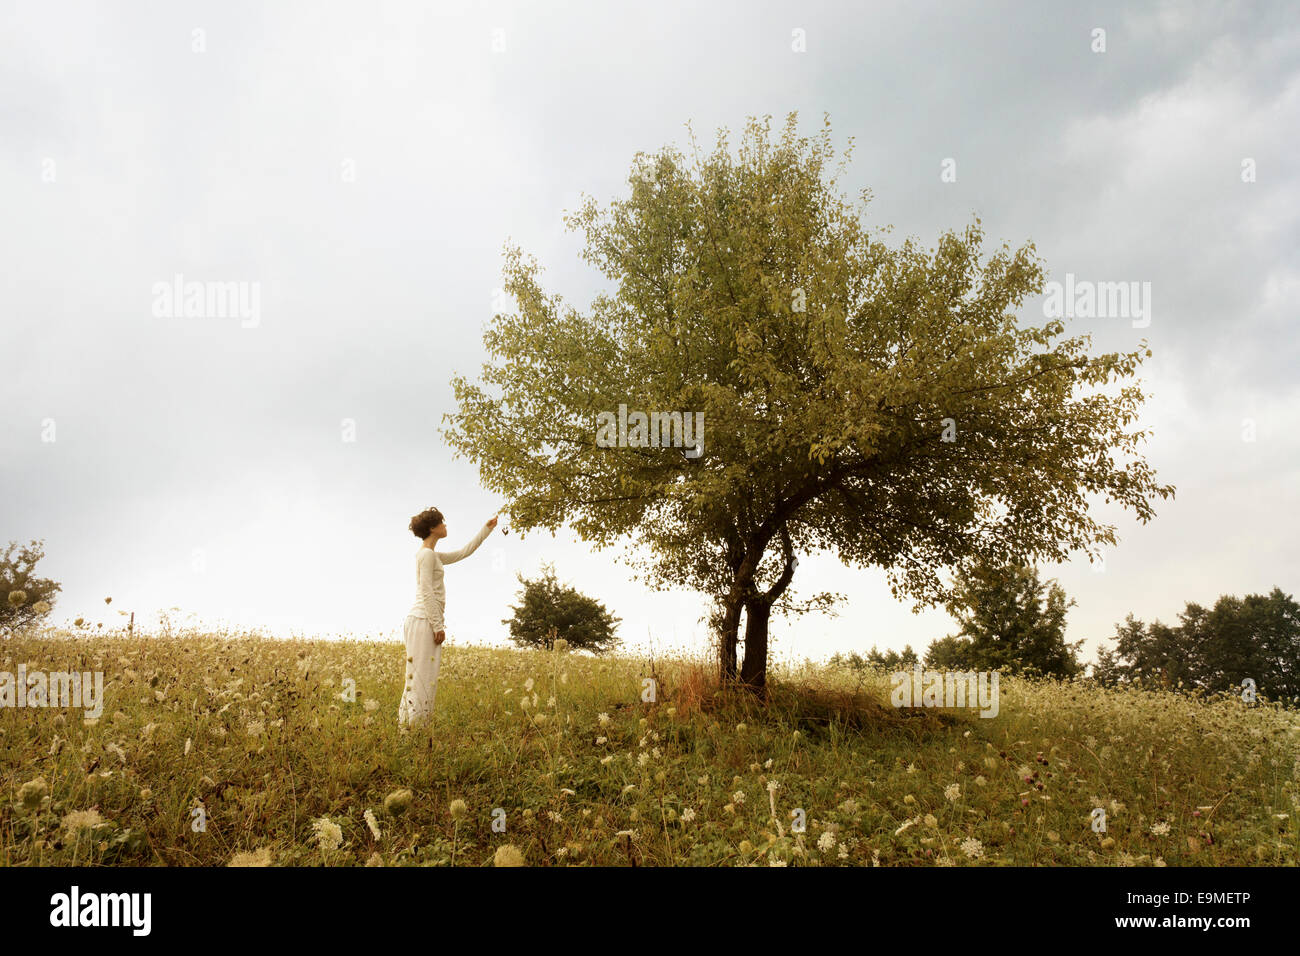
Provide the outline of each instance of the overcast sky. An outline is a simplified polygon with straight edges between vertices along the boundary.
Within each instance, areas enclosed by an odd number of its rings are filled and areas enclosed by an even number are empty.
[[[689,152],[688,120],[706,149],[725,125],[735,145],[749,115],[773,115],[774,137],[791,110],[811,137],[829,114],[837,150],[855,138],[844,191],[874,190],[867,220],[928,244],[980,216],[993,249],[1033,241],[1055,280],[1151,283],[1149,327],[1123,317],[1077,318],[1066,330],[1093,333],[1097,351],[1150,342],[1147,458],[1177,493],[1147,526],[1114,512],[1120,543],[1097,572],[1085,560],[1043,568],[1074,597],[1068,639],[1087,638],[1086,658],[1128,613],[1172,622],[1186,602],[1297,586],[1300,557],[1295,518],[1300,471],[1297,310],[1300,294],[1300,6],[1293,3],[1044,4],[808,3],[60,3],[0,1],[0,542],[45,540],[41,573],[63,583],[53,619],[116,622],[119,607],[147,625],[172,606],[209,623],[281,634],[396,636],[414,598],[413,513],[433,504],[446,513],[450,547],[460,547],[497,508],[469,460],[454,460],[438,435],[456,373],[476,375],[507,239],[539,258],[547,290],[582,308],[604,284],[560,219],[588,194],[602,203],[624,196],[634,154],[673,144]],[[447,569],[449,640],[503,643],[516,577],[552,559],[561,577],[610,606],[629,644],[705,648],[702,596],[647,592],[625,567],[567,535],[497,533],[467,562]],[[881,571],[848,568],[831,555],[801,556],[795,594],[830,588],[852,595],[838,617],[774,621],[775,653],[798,657],[927,643],[954,630],[946,613],[893,602]],[[154,288],[176,278],[258,288],[258,317],[168,315]],[[1021,313],[1041,325],[1041,298]],[[942,181],[944,160],[955,160],[956,182]]]

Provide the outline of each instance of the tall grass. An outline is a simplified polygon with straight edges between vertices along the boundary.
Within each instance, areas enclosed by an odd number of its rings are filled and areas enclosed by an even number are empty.
[[[202,635],[88,637],[49,632],[0,643],[0,669],[104,671],[106,705],[99,721],[86,721],[78,709],[0,709],[0,840],[5,864],[310,865],[451,865],[492,865],[499,847],[514,846],[528,865],[1296,865],[1300,714],[1271,704],[1248,705],[1236,698],[1195,699],[1170,692],[1003,678],[999,716],[981,719],[977,711],[899,710],[889,706],[889,675],[879,671],[776,662],[771,673],[772,700],[763,708],[742,692],[718,690],[711,661],[687,656],[654,660],[449,645],[444,651],[433,732],[400,733],[396,721],[404,662],[401,644]],[[1096,807],[1105,812],[1105,832],[1093,830]],[[453,800],[465,801],[463,820],[448,813]],[[656,700],[641,699],[652,675]]]

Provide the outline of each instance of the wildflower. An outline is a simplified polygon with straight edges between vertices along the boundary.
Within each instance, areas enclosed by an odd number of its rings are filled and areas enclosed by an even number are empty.
[[[261,848],[252,852],[239,852],[234,854],[227,867],[267,867],[271,865],[272,856],[269,848]]]
[[[645,766],[650,759],[650,755],[643,751],[638,757],[638,761],[637,761],[640,766]]]
[[[552,708],[556,707],[556,697],[552,696],[548,698],[547,707]]]
[[[498,867],[517,867],[525,865],[525,860],[520,850],[512,844],[504,844],[498,848],[494,856],[494,865]]]
[[[848,814],[853,814],[858,812],[859,806],[856,800],[852,798],[848,798],[839,805],[838,809],[842,812]]]
[[[551,821],[557,823],[562,822],[562,818],[561,814],[553,810],[548,812],[548,816]]]
[[[925,825],[929,827],[933,827],[937,826],[937,818],[932,814],[926,814],[924,820]]]
[[[1153,835],[1162,836],[1168,834],[1170,831],[1170,827],[1169,822],[1161,821],[1151,827],[1151,832]]]
[[[961,843],[960,848],[967,857],[973,859],[978,859],[984,856],[984,849],[982,843],[971,836]]]
[[[636,788],[634,784],[627,784],[621,792],[621,795],[625,795],[632,790]]]
[[[769,792],[773,793],[780,788],[780,783],[776,780],[770,780],[767,784],[767,788]]]
[[[39,776],[24,784],[19,791],[19,801],[26,810],[33,811],[39,809],[43,799],[48,795],[48,785],[43,776]]]
[[[739,845],[738,848],[741,853],[749,853],[753,851],[753,845],[747,840],[742,840]]]
[[[381,832],[378,826],[376,818],[372,810],[368,808],[365,810],[363,815],[366,823],[376,841],[381,838]]]
[[[606,736],[599,736],[595,741],[597,745],[602,745],[608,742]]]
[[[773,760],[774,759],[770,758],[763,764],[766,769],[771,769],[773,764]]]
[[[708,774],[700,776],[702,777],[697,778],[697,783],[702,786],[707,786],[709,779]]]
[[[917,772],[917,766],[913,763],[909,763],[906,769],[906,773],[913,774]]]
[[[695,819],[696,813],[694,809],[688,807],[683,810],[681,814],[681,818],[683,822],[689,822]]]
[[[265,728],[263,723],[258,721],[248,723],[245,727],[245,732],[248,737],[258,737],[263,733]]]
[[[394,816],[398,816],[408,809],[413,799],[413,795],[411,790],[403,788],[393,792],[386,796],[384,803],[385,809]]]
[[[601,764],[606,765],[614,759],[613,755],[608,755],[600,760]]]
[[[343,838],[341,828],[327,817],[327,815],[313,821],[312,828],[317,838],[321,850],[336,850],[341,846]]]
[[[945,788],[944,795],[949,801],[954,802],[960,797],[961,793],[960,786],[954,783]]]
[[[984,787],[987,783],[986,778],[980,775],[975,778],[975,783],[977,786]]]
[[[534,680],[530,676],[524,683],[524,689],[528,692],[532,692],[534,685]]]
[[[837,843],[835,835],[831,831],[827,830],[820,835],[817,844],[818,848],[824,853],[829,851],[835,848]]]
[[[384,865],[382,856],[377,851],[372,853],[370,857],[366,860],[365,867],[380,867]]]
[[[93,809],[82,811],[74,811],[67,814],[62,818],[62,828],[72,836],[83,830],[93,828],[100,825],[104,822],[98,811]]]
[[[668,707],[666,712],[669,717],[675,716],[676,712],[676,707]]]
[[[904,798],[904,804],[911,805],[915,803],[915,797],[911,794],[907,794]]]
[[[372,712],[378,709],[379,704],[377,700],[373,698],[368,698],[364,703],[364,709],[368,712]]]
[[[737,804],[743,804],[746,798],[744,792],[739,790],[732,794],[732,801]]]
[[[626,837],[635,840],[637,837],[637,830],[633,829],[621,830],[616,833],[616,837],[621,838]]]
[[[909,819],[894,831],[894,835],[898,835],[916,824],[920,819],[919,817],[915,818]]]
[[[742,722],[736,725],[736,732],[744,732],[746,729],[746,724]]]

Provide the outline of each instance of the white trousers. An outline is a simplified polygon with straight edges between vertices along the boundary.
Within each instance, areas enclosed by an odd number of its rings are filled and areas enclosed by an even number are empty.
[[[398,721],[400,725],[413,726],[431,719],[437,686],[442,646],[434,644],[434,633],[430,621],[409,614],[404,623],[404,634],[406,657],[404,690],[398,712]]]

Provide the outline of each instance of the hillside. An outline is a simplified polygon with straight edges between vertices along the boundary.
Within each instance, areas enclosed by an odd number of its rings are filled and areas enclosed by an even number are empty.
[[[105,704],[98,720],[75,709],[0,707],[0,836],[6,864],[225,865],[235,859],[277,865],[492,865],[498,848],[510,843],[529,865],[1296,865],[1300,714],[1230,698],[1198,700],[1167,692],[1002,679],[998,716],[981,719],[976,711],[898,710],[890,706],[890,675],[823,666],[773,665],[773,705],[764,712],[741,696],[714,694],[708,661],[610,658],[447,645],[439,684],[435,735],[401,735],[396,724],[404,650],[396,643],[284,641],[216,636],[90,638],[51,633],[13,638],[0,646],[0,671],[103,671]],[[658,678],[657,703],[642,703],[643,678]],[[1106,832],[1094,832],[1091,822],[1095,807],[1105,810]],[[454,800],[465,801],[460,820],[450,812]]]

